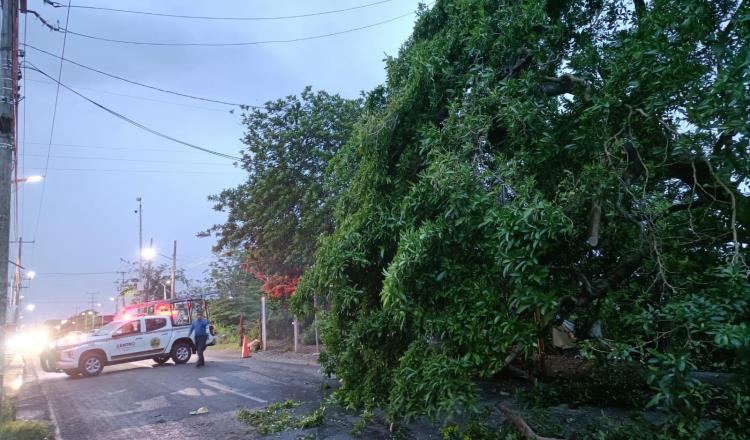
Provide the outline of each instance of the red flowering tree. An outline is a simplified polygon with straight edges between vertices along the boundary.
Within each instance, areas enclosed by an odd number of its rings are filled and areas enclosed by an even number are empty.
[[[257,279],[262,282],[261,290],[270,297],[276,299],[283,300],[293,295],[296,290],[300,275],[268,274],[262,269],[260,262],[256,259],[250,259],[240,264],[242,270],[250,274]]]

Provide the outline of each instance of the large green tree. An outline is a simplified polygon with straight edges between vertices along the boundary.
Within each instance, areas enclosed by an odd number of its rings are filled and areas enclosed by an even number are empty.
[[[338,187],[327,185],[326,169],[330,161],[350,136],[351,131],[361,112],[361,99],[350,100],[321,91],[315,93],[307,86],[299,96],[291,96],[267,103],[261,109],[247,109],[242,118],[246,128],[241,165],[248,173],[247,181],[235,188],[225,190],[209,199],[215,202],[215,209],[227,213],[227,222],[214,226],[210,231],[218,234],[217,250],[242,248],[247,250],[254,264],[267,276],[279,275],[298,276],[312,261],[318,237],[332,231],[332,209],[339,191]]]
[[[475,380],[501,372],[511,360],[530,355],[538,338],[563,318],[574,320],[582,337],[598,319],[607,338],[598,348],[612,358],[648,362],[654,367],[654,401],[685,417],[701,416],[699,386],[686,373],[693,369],[716,369],[748,375],[750,296],[744,259],[750,223],[748,140],[750,121],[750,6],[742,1],[484,0],[439,0],[429,9],[423,7],[412,35],[395,58],[389,58],[387,84],[370,94],[365,114],[345,151],[354,176],[336,208],[336,232],[323,242],[314,266],[302,279],[296,301],[307,304],[312,293],[326,296],[332,307],[326,314],[327,367],[344,381],[343,394],[352,405],[384,405],[393,419],[465,409],[476,396]],[[737,413],[750,405],[748,389],[736,388]],[[731,416],[724,421],[727,431],[748,429]]]

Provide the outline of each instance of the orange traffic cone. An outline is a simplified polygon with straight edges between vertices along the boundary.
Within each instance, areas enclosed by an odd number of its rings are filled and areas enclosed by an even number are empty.
[[[243,341],[242,358],[249,358],[250,356],[250,352],[249,347],[248,340],[247,335],[243,336]]]

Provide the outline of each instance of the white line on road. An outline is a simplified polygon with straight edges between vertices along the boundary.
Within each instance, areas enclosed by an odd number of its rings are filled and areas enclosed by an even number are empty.
[[[56,440],[63,440],[60,429],[60,426],[50,399],[47,395],[47,391],[44,385],[41,380],[40,382],[39,375],[37,369],[37,365],[35,362],[31,362],[32,366],[31,370],[34,376],[34,381],[38,383],[48,407],[50,418],[52,423],[54,427],[54,434]]]
[[[261,403],[267,403],[267,401],[265,400],[236,391],[219,383],[214,382],[219,380],[215,377],[207,377],[205,378],[200,378],[199,381],[205,385],[224,392],[232,394]]]

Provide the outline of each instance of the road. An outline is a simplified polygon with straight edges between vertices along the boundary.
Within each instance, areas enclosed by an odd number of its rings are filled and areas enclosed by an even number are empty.
[[[57,440],[109,439],[147,439],[168,438],[191,439],[244,439],[257,437],[251,428],[234,420],[238,408],[259,408],[273,402],[288,399],[319,403],[324,395],[320,385],[323,379],[317,366],[282,363],[254,358],[240,359],[237,354],[211,350],[207,352],[207,365],[200,369],[195,367],[195,356],[187,365],[173,365],[171,361],[163,366],[156,366],[151,360],[106,367],[100,376],[91,378],[71,378],[63,374],[43,372],[36,361],[28,363],[24,397],[21,403],[26,411],[37,411],[57,424]],[[192,416],[188,413],[205,405],[209,410],[208,414]]]

